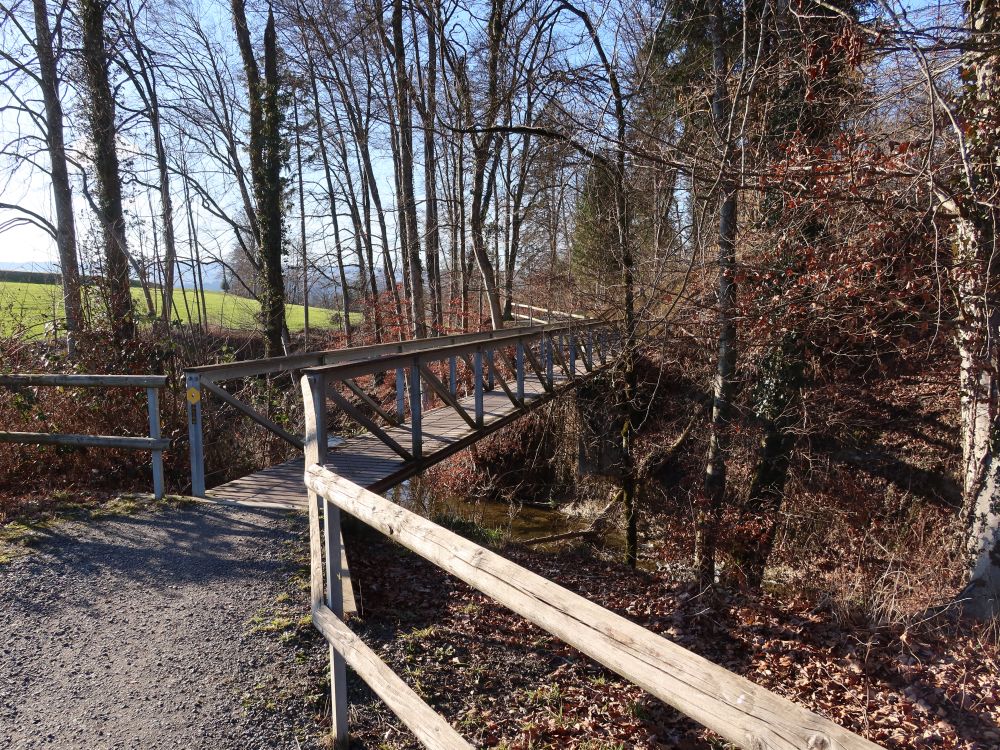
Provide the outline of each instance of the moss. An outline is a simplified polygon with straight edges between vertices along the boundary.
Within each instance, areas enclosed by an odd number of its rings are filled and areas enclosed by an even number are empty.
[[[252,629],[253,632],[268,632],[279,633],[287,630],[295,624],[295,620],[291,617],[277,615],[268,620],[258,617],[253,618],[251,621],[258,620]]]

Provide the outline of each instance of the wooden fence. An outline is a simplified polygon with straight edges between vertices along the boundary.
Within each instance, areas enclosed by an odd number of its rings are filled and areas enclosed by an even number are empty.
[[[152,470],[155,499],[162,499],[164,492],[164,481],[162,452],[169,447],[170,441],[161,437],[159,406],[159,389],[165,387],[167,380],[166,376],[145,375],[72,375],[50,374],[14,374],[0,376],[0,385],[13,388],[34,387],[92,387],[97,388],[120,387],[142,388],[146,389],[149,427],[149,437],[135,437],[75,434],[0,431],[0,442],[9,443],[60,445],[86,447],[100,447],[152,451]]]
[[[749,750],[874,750],[877,745],[520,566],[333,473],[322,465],[325,453],[325,393],[315,377],[302,376],[306,423],[305,448],[305,482],[309,492],[309,516],[311,571],[311,607],[314,624],[330,644],[334,741],[347,743],[346,665],[350,665],[426,747],[450,750],[472,747],[398,676],[343,622],[345,576],[340,529],[340,512],[346,512],[507,607],[734,744]]]

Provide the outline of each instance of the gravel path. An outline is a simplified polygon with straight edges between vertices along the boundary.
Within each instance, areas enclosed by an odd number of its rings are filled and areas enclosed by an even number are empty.
[[[253,631],[247,620],[287,589],[290,572],[285,561],[297,521],[282,513],[197,505],[83,523],[64,523],[32,554],[0,569],[0,748],[214,748],[297,748],[300,718],[257,708],[259,685],[272,683],[275,666],[287,657],[273,639]]]

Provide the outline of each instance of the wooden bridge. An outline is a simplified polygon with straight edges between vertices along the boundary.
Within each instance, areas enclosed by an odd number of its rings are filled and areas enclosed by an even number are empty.
[[[284,373],[304,373],[321,381],[326,400],[336,407],[350,434],[341,435],[325,460],[329,469],[372,491],[383,492],[506,425],[606,366],[616,354],[615,330],[603,321],[568,317],[558,322],[530,320],[528,325],[482,333],[473,333],[244,362],[196,367],[186,370],[193,495],[250,505],[305,508],[302,460],[294,460],[206,490],[202,424],[206,393],[230,405],[300,450],[305,441],[235,397],[222,383],[243,378]],[[394,409],[385,408],[384,382],[392,380]]]
[[[332,732],[339,747],[348,741],[346,665],[356,672],[428,749],[457,750],[471,747],[447,721],[432,709],[349,628],[344,617],[353,611],[353,597],[340,528],[340,513],[346,512],[487,595],[738,746],[752,750],[873,750],[879,746],[481,547],[377,494],[469,445],[594,374],[612,361],[618,347],[611,324],[574,317],[555,322],[548,319],[511,329],[195,368],[187,371],[193,493],[220,502],[301,508],[309,513],[312,622],[331,645]],[[304,457],[206,491],[202,442],[203,396],[206,391],[304,451]],[[235,398],[221,383],[241,378],[286,372],[299,375],[305,416],[305,434],[301,438]],[[362,430],[331,447],[328,435],[331,404],[340,418]],[[394,375],[395,409],[388,410],[375,391]]]

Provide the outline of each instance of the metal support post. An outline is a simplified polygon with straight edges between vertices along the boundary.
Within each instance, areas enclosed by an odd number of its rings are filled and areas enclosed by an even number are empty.
[[[419,369],[418,358],[415,357],[410,368],[410,399],[411,421],[411,453],[416,460],[422,457],[422,407],[421,378]]]
[[[188,416],[189,441],[191,468],[191,495],[198,497],[205,497],[205,471],[203,445],[203,432],[200,376],[196,374],[187,374],[186,379],[186,396]]]
[[[161,432],[159,408],[158,388],[146,388],[149,425],[149,434],[152,439],[160,440]],[[164,494],[164,478],[162,454],[162,450],[152,450],[152,469],[154,493],[154,498],[158,500],[162,499]]]
[[[399,366],[396,370],[396,407],[398,423],[402,424],[405,420],[406,385],[405,380],[405,369]]]
[[[482,427],[484,423],[483,384],[483,353],[481,348],[477,348],[474,355],[474,390],[475,412],[475,421],[478,427]]]
[[[523,407],[525,402],[524,385],[525,387],[524,343],[522,340],[518,340],[516,347],[515,361],[516,375],[516,391],[517,399]]]

